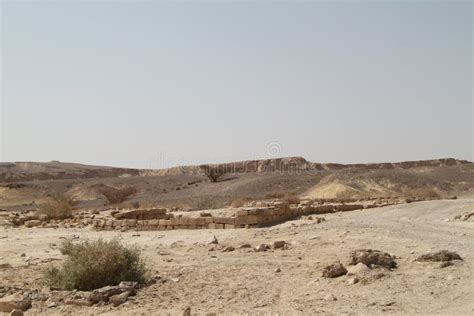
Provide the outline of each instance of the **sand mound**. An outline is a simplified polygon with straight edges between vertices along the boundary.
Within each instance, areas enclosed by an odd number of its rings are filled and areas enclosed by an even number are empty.
[[[378,196],[391,196],[396,195],[395,192],[390,189],[391,184],[389,183],[380,184],[370,179],[358,179],[345,182],[346,181],[329,176],[321,181],[321,182],[306,192],[302,197],[307,198],[360,198]]]

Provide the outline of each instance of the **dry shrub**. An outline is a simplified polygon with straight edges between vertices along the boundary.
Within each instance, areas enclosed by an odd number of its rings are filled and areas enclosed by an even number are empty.
[[[95,241],[84,241],[80,243],[74,243],[70,240],[64,241],[60,249],[63,254],[68,256],[61,268],[49,267],[45,272],[45,280],[48,285],[63,289],[70,290],[74,289],[88,291],[109,285],[116,285],[123,281],[135,281],[141,283],[145,283],[147,278],[147,270],[140,251],[137,247],[127,247],[123,245],[117,240],[105,241],[100,239]]]
[[[47,215],[49,219],[64,219],[72,217],[72,210],[74,203],[72,199],[62,196],[58,196],[53,198],[48,202],[42,205],[41,206],[37,213],[40,215]]]
[[[236,198],[238,199],[234,199],[231,203],[231,206],[234,208],[242,207],[248,202],[252,199],[248,198]]]
[[[441,195],[433,188],[423,187],[421,188],[415,188],[407,190],[406,189],[404,193],[406,197],[427,198],[432,199],[436,199],[441,198]]]

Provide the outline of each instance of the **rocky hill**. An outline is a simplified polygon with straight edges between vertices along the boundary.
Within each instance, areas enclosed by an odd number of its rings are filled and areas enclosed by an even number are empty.
[[[0,163],[0,183],[38,180],[79,179],[114,177],[139,175],[139,170],[135,169],[95,166],[72,163],[66,163],[55,161],[49,162],[26,162]]]

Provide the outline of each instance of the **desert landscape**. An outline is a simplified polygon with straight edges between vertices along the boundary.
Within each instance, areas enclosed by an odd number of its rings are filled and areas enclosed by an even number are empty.
[[[257,1],[140,1],[0,0],[0,316],[61,315],[225,316],[230,315],[474,315],[474,230],[473,1]]]
[[[474,166],[471,162],[448,159],[397,163],[348,165],[312,163],[297,157],[238,162],[227,164],[182,167],[163,170],[140,170],[89,166],[56,162],[46,163],[1,163],[0,168],[1,187],[0,282],[0,308],[2,312],[32,315],[137,315],[302,314],[381,314],[471,314],[474,310],[473,294],[474,250]],[[86,291],[62,288],[48,283],[47,270],[63,265],[69,258],[63,243],[75,245],[99,240],[138,248],[146,266],[147,276],[143,283],[124,282]]]

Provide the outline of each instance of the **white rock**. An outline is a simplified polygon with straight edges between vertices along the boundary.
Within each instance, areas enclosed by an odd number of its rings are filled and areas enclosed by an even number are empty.
[[[355,265],[348,266],[347,269],[348,270],[347,274],[350,275],[361,275],[370,272],[370,268],[368,267],[364,264],[359,262]]]

